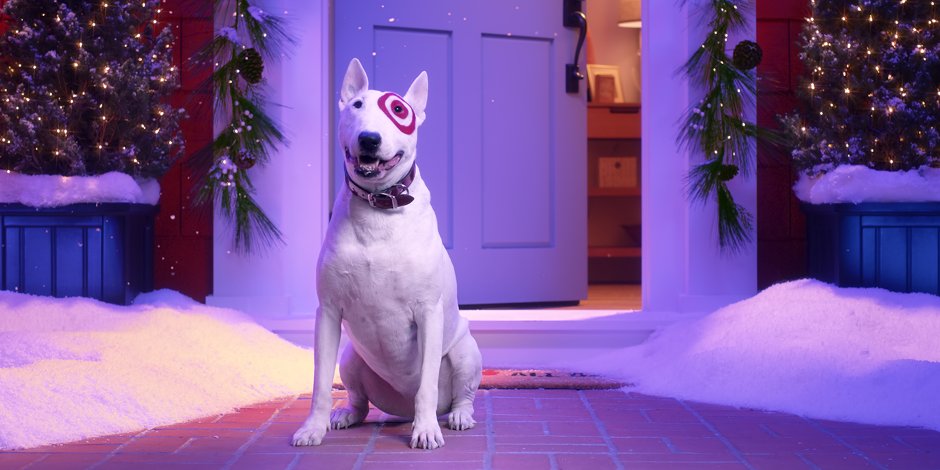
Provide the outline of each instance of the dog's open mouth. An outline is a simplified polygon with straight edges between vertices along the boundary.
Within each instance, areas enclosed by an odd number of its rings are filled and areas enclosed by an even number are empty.
[[[372,178],[381,174],[382,172],[390,170],[400,162],[404,155],[404,151],[398,151],[390,160],[382,160],[377,154],[361,154],[357,156],[353,156],[347,147],[345,153],[346,160],[353,164],[356,174],[364,178]]]

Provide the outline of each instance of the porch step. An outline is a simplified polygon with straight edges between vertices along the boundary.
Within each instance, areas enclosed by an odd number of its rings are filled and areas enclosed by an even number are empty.
[[[490,368],[562,368],[597,359],[613,350],[640,344],[658,329],[679,320],[696,318],[695,314],[666,314],[636,311],[594,310],[467,310],[460,313],[470,321],[470,328],[483,354],[484,366]],[[261,324],[281,337],[304,347],[314,347],[314,317],[308,316],[285,319],[257,319]],[[346,342],[345,334],[341,346]]]

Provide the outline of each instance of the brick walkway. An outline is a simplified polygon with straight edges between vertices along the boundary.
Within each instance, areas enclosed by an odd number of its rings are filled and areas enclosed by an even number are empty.
[[[186,468],[266,469],[522,469],[758,469],[940,469],[940,433],[916,428],[871,426],[806,419],[786,414],[760,412],[612,391],[536,390],[493,390],[480,392],[476,404],[478,427],[466,432],[444,430],[446,447],[432,452],[407,448],[411,425],[373,410],[366,425],[329,433],[320,447],[294,448],[289,445],[289,437],[308,412],[309,396],[279,400],[242,409],[237,413],[132,434],[0,454],[0,468],[52,468],[143,469]]]

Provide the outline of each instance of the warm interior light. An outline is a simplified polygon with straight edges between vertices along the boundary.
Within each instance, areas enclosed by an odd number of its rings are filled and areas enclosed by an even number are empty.
[[[625,28],[641,28],[641,0],[620,0],[619,5],[619,19],[618,26]]]

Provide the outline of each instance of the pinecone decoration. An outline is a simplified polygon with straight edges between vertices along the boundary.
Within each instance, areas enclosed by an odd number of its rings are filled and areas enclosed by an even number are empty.
[[[758,66],[762,59],[762,51],[759,45],[753,41],[743,40],[736,45],[733,52],[733,62],[736,67],[741,70],[749,70]]]
[[[259,83],[262,79],[264,68],[263,58],[257,50],[253,48],[248,48],[239,53],[237,60],[238,67],[243,78],[251,85]]]
[[[719,173],[719,179],[722,181],[728,181],[734,178],[739,172],[739,168],[735,165],[726,165],[722,164]]]
[[[246,151],[242,151],[237,154],[233,159],[236,166],[241,170],[246,170],[252,168],[255,164],[257,160],[255,156],[251,153]]]

